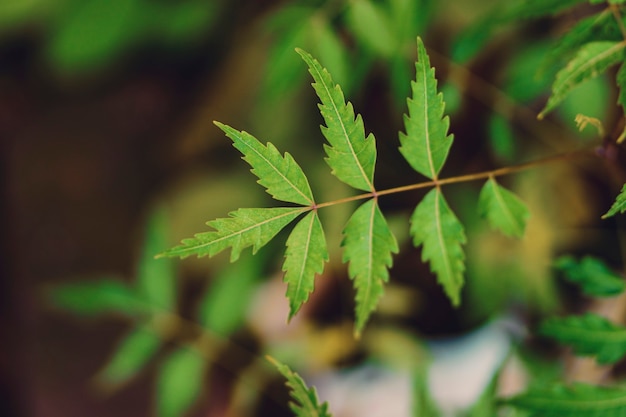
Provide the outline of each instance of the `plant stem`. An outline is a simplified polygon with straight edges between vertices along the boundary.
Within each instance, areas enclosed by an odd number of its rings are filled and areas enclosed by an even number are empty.
[[[625,40],[626,40],[626,28],[623,23],[621,13],[619,9],[619,5],[613,4],[609,6],[613,15],[616,20],[619,27],[622,35]]]

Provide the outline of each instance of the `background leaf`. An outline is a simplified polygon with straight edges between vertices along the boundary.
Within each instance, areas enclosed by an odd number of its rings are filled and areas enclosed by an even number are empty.
[[[203,390],[203,381],[206,368],[206,361],[198,351],[187,346],[175,351],[168,357],[164,361],[161,365],[158,376],[156,389],[157,415],[160,417],[178,417],[188,410],[195,401],[198,400]]]
[[[579,262],[570,256],[562,256],[555,261],[555,267],[563,272],[565,278],[569,281],[579,285],[584,293],[589,296],[601,297],[617,295],[624,291],[626,285],[623,279],[612,271],[606,264],[600,260],[590,256],[585,256]]]
[[[430,67],[430,62],[421,38],[418,37],[417,60],[415,64],[416,72],[416,81],[411,83],[413,97],[407,100],[409,114],[404,116],[404,122],[406,133],[399,132],[401,145],[400,151],[405,158],[416,171],[429,178],[433,179],[437,178],[438,174],[446,159],[454,137],[448,134],[449,124],[449,118],[444,115],[444,107],[443,96],[437,92],[437,82],[434,69]]]
[[[351,2],[347,15],[347,22],[351,30],[360,41],[378,55],[385,57],[391,57],[397,49],[397,42],[393,32],[393,27],[387,10],[383,9],[379,3],[374,3],[368,0],[356,0]]]
[[[324,233],[317,212],[313,211],[308,214],[295,226],[288,239],[283,268],[285,272],[284,280],[287,284],[287,297],[290,303],[289,319],[291,319],[308,299],[310,294],[314,289],[314,275],[323,273],[324,263],[329,259]]]
[[[321,102],[319,106],[322,115],[326,123],[326,127],[322,127],[322,132],[331,146],[325,145],[325,150],[328,156],[326,160],[336,177],[347,184],[355,188],[366,191],[374,191],[373,179],[376,160],[376,145],[374,136],[371,134],[365,137],[364,125],[360,115],[355,116],[351,102],[346,103],[340,86],[334,84],[330,74],[309,54],[301,49],[297,50],[309,67],[309,71],[315,81],[313,86]]]
[[[129,315],[135,315],[139,313],[147,312],[148,308],[145,302],[138,297],[133,290],[123,283],[117,280],[111,279],[100,279],[102,280],[91,282],[79,282],[62,285],[54,288],[51,293],[51,300],[57,306],[70,311],[78,315],[89,316],[108,313],[125,313]]]
[[[490,178],[484,185],[480,194],[478,208],[480,215],[488,220],[492,227],[498,229],[506,235],[521,238],[524,234],[526,221],[529,216],[529,212],[526,206],[515,194],[500,186],[494,178]]]
[[[412,215],[410,231],[415,248],[422,245],[422,260],[430,263],[430,268],[437,276],[438,281],[442,286],[454,306],[458,306],[460,302],[460,294],[464,279],[463,275],[465,270],[464,256],[462,245],[466,243],[466,239],[463,226],[449,207],[439,189],[435,188],[428,193],[418,205]]]
[[[389,277],[388,269],[392,264],[392,253],[398,253],[398,245],[375,199],[370,199],[359,207],[352,215],[348,221],[343,232],[344,238],[342,245],[344,249],[343,262],[349,262],[349,277],[354,280],[354,286],[356,290],[356,314],[355,333],[358,337],[383,293],[383,283],[388,281]]]
[[[309,206],[314,203],[312,193],[307,179],[301,168],[288,152],[283,157],[272,143],[264,145],[253,136],[244,131],[240,132],[227,125],[215,121],[218,127],[225,132],[227,136],[233,140],[233,145],[244,155],[243,159],[250,164],[253,173],[259,178],[258,183],[265,187],[270,195],[278,200]]]
[[[541,325],[539,330],[541,334],[555,339],[564,344],[571,346],[577,355],[594,356],[598,362],[604,364],[618,362],[626,353],[626,328],[614,324],[605,318],[591,313],[587,313],[581,316],[572,316],[561,318],[551,318],[544,321]]]
[[[230,218],[221,218],[206,223],[215,229],[214,231],[196,234],[194,238],[184,239],[181,245],[163,252],[160,256],[177,256],[183,258],[191,255],[204,256],[212,256],[232,246],[231,262],[237,261],[242,250],[253,245],[253,254],[266,244],[288,224],[303,212],[303,208],[291,208],[279,207],[277,208],[244,208],[230,213]]]
[[[296,401],[289,404],[296,417],[331,417],[328,411],[328,407],[327,403],[319,404],[315,388],[308,388],[305,383],[299,375],[291,370],[287,365],[283,364],[271,357],[266,357],[287,380],[286,384],[290,389],[290,395]]]

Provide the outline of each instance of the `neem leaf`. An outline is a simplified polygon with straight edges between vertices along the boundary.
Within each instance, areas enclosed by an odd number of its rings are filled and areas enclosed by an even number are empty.
[[[238,131],[227,125],[217,122],[213,122],[233,140],[233,145],[244,155],[243,159],[251,165],[253,173],[259,178],[258,183],[265,187],[270,195],[278,200],[304,205],[311,205],[315,202],[307,179],[301,168],[288,152],[283,157],[272,143],[264,145],[253,136],[244,131]]]
[[[115,388],[126,382],[138,374],[145,365],[154,355],[161,345],[161,339],[153,330],[142,327],[138,327],[126,336],[118,345],[114,354],[104,367],[98,373],[96,378],[99,383],[110,388]]]
[[[449,123],[449,118],[444,115],[444,103],[442,94],[437,92],[437,82],[434,68],[430,68],[430,61],[422,41],[418,36],[417,41],[416,81],[411,82],[412,92],[412,98],[407,99],[409,114],[404,116],[404,123],[407,134],[400,132],[399,135],[401,144],[400,151],[405,158],[416,171],[429,178],[436,179],[439,172],[445,162],[453,140],[453,135],[448,135]]]
[[[328,405],[326,402],[319,404],[317,393],[314,387],[308,388],[305,383],[299,375],[291,370],[287,365],[281,363],[275,359],[268,356],[267,358],[287,380],[286,384],[290,389],[290,394],[294,401],[288,404],[296,417],[331,417],[328,411]]]
[[[436,188],[429,192],[417,206],[410,219],[411,223],[410,231],[415,248],[422,244],[422,260],[425,262],[429,261],[431,271],[436,273],[438,281],[442,286],[454,306],[458,306],[460,302],[460,293],[463,285],[465,267],[464,260],[465,256],[463,250],[462,245],[466,243],[466,238],[463,226],[449,207],[440,190]]]
[[[307,301],[310,294],[314,289],[314,279],[316,274],[321,274],[325,263],[328,259],[328,255],[324,233],[317,212],[312,211],[295,226],[288,239],[283,268],[285,272],[284,280],[287,284],[287,297],[290,302],[290,309],[289,320],[295,315],[303,303]]]
[[[141,300],[134,291],[122,282],[118,280],[110,279],[103,279],[98,281],[69,283],[57,286],[52,290],[51,298],[53,303],[57,306],[83,316],[87,316],[108,313],[122,313],[133,315],[147,311],[147,307],[145,301]]]
[[[623,416],[626,412],[626,387],[613,387],[597,386],[581,383],[576,383],[571,385],[558,384],[544,388],[533,388],[522,394],[503,400],[507,404],[525,410],[529,417],[614,417]]]
[[[602,216],[602,220],[613,216],[618,213],[624,213],[626,210],[626,184],[624,184],[621,191],[617,196],[615,201],[607,213]]]
[[[157,379],[156,393],[157,409],[157,415],[160,417],[180,417],[199,397],[203,388],[203,381],[207,363],[204,357],[196,350],[188,346],[184,346],[167,357],[161,365]]]
[[[561,102],[574,87],[587,80],[593,78],[602,73],[611,66],[623,61],[626,55],[625,53],[626,41],[619,42],[607,41],[589,42],[581,47],[574,58],[557,75],[552,87],[552,94],[543,110],[539,113],[538,118],[541,119]]]
[[[598,259],[590,256],[583,257],[579,262],[570,256],[562,256],[555,261],[555,267],[563,272],[566,279],[574,283],[578,284],[586,295],[600,297],[617,295],[624,291],[626,285],[623,279],[613,272],[605,263]]]
[[[555,339],[561,343],[571,346],[576,354],[587,356],[596,356],[598,363],[604,364],[615,363],[626,355],[626,328],[614,324],[604,317],[590,313],[579,316],[570,316],[562,318],[549,318],[542,322],[539,332],[544,335]]]
[[[343,262],[349,262],[348,270],[350,278],[354,280],[353,284],[356,290],[356,314],[355,333],[358,337],[383,293],[383,283],[389,280],[389,269],[392,264],[392,254],[398,252],[397,242],[388,225],[375,199],[370,199],[359,207],[351,216],[343,231],[344,237],[342,244],[344,248]]]
[[[185,258],[191,255],[204,256],[212,256],[232,246],[231,262],[237,261],[241,252],[245,247],[253,246],[253,254],[266,244],[289,223],[307,209],[300,208],[276,207],[278,208],[243,208],[230,213],[228,218],[220,218],[206,223],[216,230],[197,234],[193,238],[184,239],[181,245],[168,250],[158,256],[164,256]]]
[[[498,229],[507,236],[512,236],[520,238],[524,235],[526,221],[529,216],[529,212],[526,206],[515,194],[500,186],[494,178],[490,178],[484,185],[480,194],[478,208],[480,215],[488,220],[492,227]]]
[[[389,13],[374,2],[367,0],[356,0],[349,3],[349,7],[347,11],[347,23],[357,39],[364,45],[369,48],[377,54],[384,57],[391,57],[396,51],[398,42],[394,34],[394,26],[390,19]]]
[[[373,179],[376,157],[375,137],[371,134],[365,137],[363,121],[360,115],[355,116],[352,104],[345,102],[343,93],[339,85],[335,85],[328,71],[308,53],[300,49],[296,50],[309,67],[309,71],[315,81],[312,85],[320,99],[319,109],[326,123],[326,127],[321,126],[322,132],[330,145],[324,145],[327,156],[326,161],[331,168],[334,175],[343,182],[357,189],[368,191],[374,191]]]

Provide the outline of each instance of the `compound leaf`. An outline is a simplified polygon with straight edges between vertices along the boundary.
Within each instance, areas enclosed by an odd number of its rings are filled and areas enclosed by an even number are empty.
[[[526,221],[529,216],[529,212],[525,204],[513,193],[499,185],[494,178],[490,178],[484,185],[480,194],[478,208],[480,215],[488,220],[492,227],[498,229],[506,235],[521,238],[525,232]]]
[[[357,189],[368,191],[374,191],[373,178],[377,152],[374,135],[365,136],[363,121],[360,115],[355,116],[352,104],[345,101],[343,93],[339,85],[335,85],[328,71],[308,53],[300,49],[296,50],[309,67],[309,71],[315,82],[312,84],[321,102],[319,106],[321,114],[326,123],[326,127],[322,126],[322,132],[330,145],[324,145],[327,156],[326,160],[334,175],[343,182]]]
[[[281,363],[275,359],[268,356],[267,358],[287,380],[286,384],[290,389],[290,394],[294,401],[290,402],[289,405],[296,417],[331,417],[328,411],[328,405],[326,402],[319,404],[317,393],[314,387],[308,388],[303,380],[298,374],[294,372],[286,365]]]
[[[429,192],[417,206],[410,219],[411,223],[410,231],[415,248],[423,244],[422,255],[423,262],[429,261],[432,272],[436,273],[438,281],[442,286],[454,306],[458,306],[460,302],[460,292],[463,285],[465,268],[464,261],[465,256],[461,245],[466,244],[466,239],[463,226],[449,207],[440,190],[436,188]]]
[[[576,354],[588,356],[596,356],[597,361],[602,364],[614,363],[621,359],[626,353],[626,328],[614,324],[604,317],[590,313],[579,316],[572,316],[561,318],[550,318],[542,322],[539,331],[544,335],[555,339],[561,343],[571,346]]]
[[[310,294],[314,289],[314,280],[316,273],[321,275],[325,263],[328,259],[328,255],[325,237],[317,212],[312,211],[295,226],[288,239],[283,268],[285,272],[284,280],[287,284],[287,297],[290,302],[290,309],[289,320],[295,315],[303,303],[307,301]]]
[[[126,382],[138,374],[145,365],[154,355],[161,345],[161,340],[157,334],[151,330],[143,327],[138,327],[125,337],[119,344],[113,356],[104,367],[97,375],[97,381],[104,386],[113,388],[117,387]]]
[[[453,135],[448,135],[449,119],[444,113],[445,105],[442,94],[437,92],[437,81],[435,77],[435,70],[430,66],[430,62],[422,40],[418,36],[417,43],[416,80],[411,82],[412,92],[412,98],[407,99],[409,115],[404,115],[404,122],[406,134],[400,131],[399,135],[401,144],[400,151],[405,158],[416,171],[429,178],[435,180],[446,159],[453,140]]]
[[[601,219],[605,219],[613,216],[618,213],[624,213],[626,210],[626,184],[624,184],[620,193],[616,198],[616,200],[611,207],[608,212],[603,215]]]
[[[392,264],[392,253],[398,253],[398,244],[387,223],[375,199],[370,199],[359,207],[352,215],[344,228],[342,245],[344,249],[343,262],[349,262],[348,270],[350,278],[354,280],[354,286],[356,290],[356,312],[355,334],[358,336],[364,327],[367,320],[374,309],[383,293],[383,283],[388,281],[389,277],[388,269]]]
[[[283,157],[272,143],[264,145],[253,136],[244,131],[238,131],[227,125],[218,122],[214,122],[233,142],[234,147],[244,155],[243,159],[250,164],[253,173],[259,178],[258,183],[265,187],[270,195],[278,200],[304,205],[311,205],[315,202],[307,179],[301,168],[288,152]]]
[[[293,208],[278,207],[276,208],[243,208],[230,213],[228,218],[220,218],[207,223],[214,231],[200,233],[191,238],[184,239],[180,245],[164,252],[160,256],[180,257],[184,258],[191,255],[204,256],[212,256],[232,246],[231,263],[239,258],[241,251],[247,247],[252,246],[254,254],[266,244],[288,224],[306,209],[297,207]]]
[[[529,417],[614,417],[623,416],[626,411],[626,387],[613,387],[597,386],[581,383],[576,383],[571,385],[558,384],[544,388],[533,388],[524,393],[505,400],[505,403],[527,411]]]
[[[566,279],[580,286],[585,295],[599,297],[613,296],[622,293],[626,286],[624,280],[613,272],[610,268],[599,259],[589,256],[585,256],[578,263],[572,256],[562,256],[555,261],[555,267],[563,272]]]
[[[197,351],[187,346],[185,346],[175,351],[161,364],[157,381],[156,393],[157,407],[157,415],[160,417],[180,417],[196,401],[202,392],[204,375],[207,363],[204,357]]]
[[[574,58],[557,75],[552,87],[552,93],[546,105],[537,117],[541,119],[561,102],[574,87],[587,80],[595,77],[609,68],[609,67],[622,61],[626,55],[624,51],[626,46],[626,41],[619,42],[607,41],[589,42],[581,47]]]

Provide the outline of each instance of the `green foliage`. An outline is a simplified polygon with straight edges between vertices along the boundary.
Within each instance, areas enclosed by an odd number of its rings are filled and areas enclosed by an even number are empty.
[[[566,279],[580,286],[582,290],[586,295],[600,297],[612,296],[622,293],[626,288],[626,284],[623,279],[614,273],[605,263],[598,259],[587,255],[577,262],[572,256],[562,256],[555,261],[555,267],[563,272]]]
[[[626,390],[622,387],[601,387],[580,383],[569,385],[558,384],[545,388],[534,388],[520,395],[507,399],[505,403],[526,411],[530,417],[559,417],[563,416],[580,417],[615,417],[624,415],[626,411]]]
[[[320,405],[315,388],[308,388],[305,383],[299,375],[291,370],[287,365],[283,364],[271,357],[266,357],[286,379],[286,384],[290,389],[290,394],[294,401],[288,404],[296,417],[331,417],[328,411],[328,406],[325,402]]]
[[[52,302],[59,307],[83,316],[97,315],[105,313],[117,313],[122,312],[126,314],[133,315],[146,311],[146,306],[133,290],[118,280],[108,279],[102,279],[94,282],[76,283],[68,284],[54,288],[50,294]]]
[[[179,416],[191,406],[198,398],[203,388],[203,380],[206,368],[206,362],[201,353],[192,348],[185,346],[175,351],[168,356],[161,365],[159,372],[157,383],[157,415],[160,417],[175,417]]]
[[[619,213],[624,213],[626,210],[626,183],[622,188],[622,189],[618,196],[617,196],[615,201],[607,213],[606,213],[601,217],[604,219],[611,217]]]
[[[486,218],[493,227],[500,230],[505,235],[521,238],[524,234],[526,221],[529,216],[529,212],[526,206],[516,195],[499,185],[494,178],[490,178],[484,185],[480,193],[478,210],[481,216]]]
[[[571,346],[577,354],[595,356],[598,362],[604,364],[618,362],[626,353],[626,328],[611,323],[608,319],[591,313],[580,316],[573,316],[562,318],[551,318],[544,321],[540,327],[540,333],[555,339],[560,342]]]

